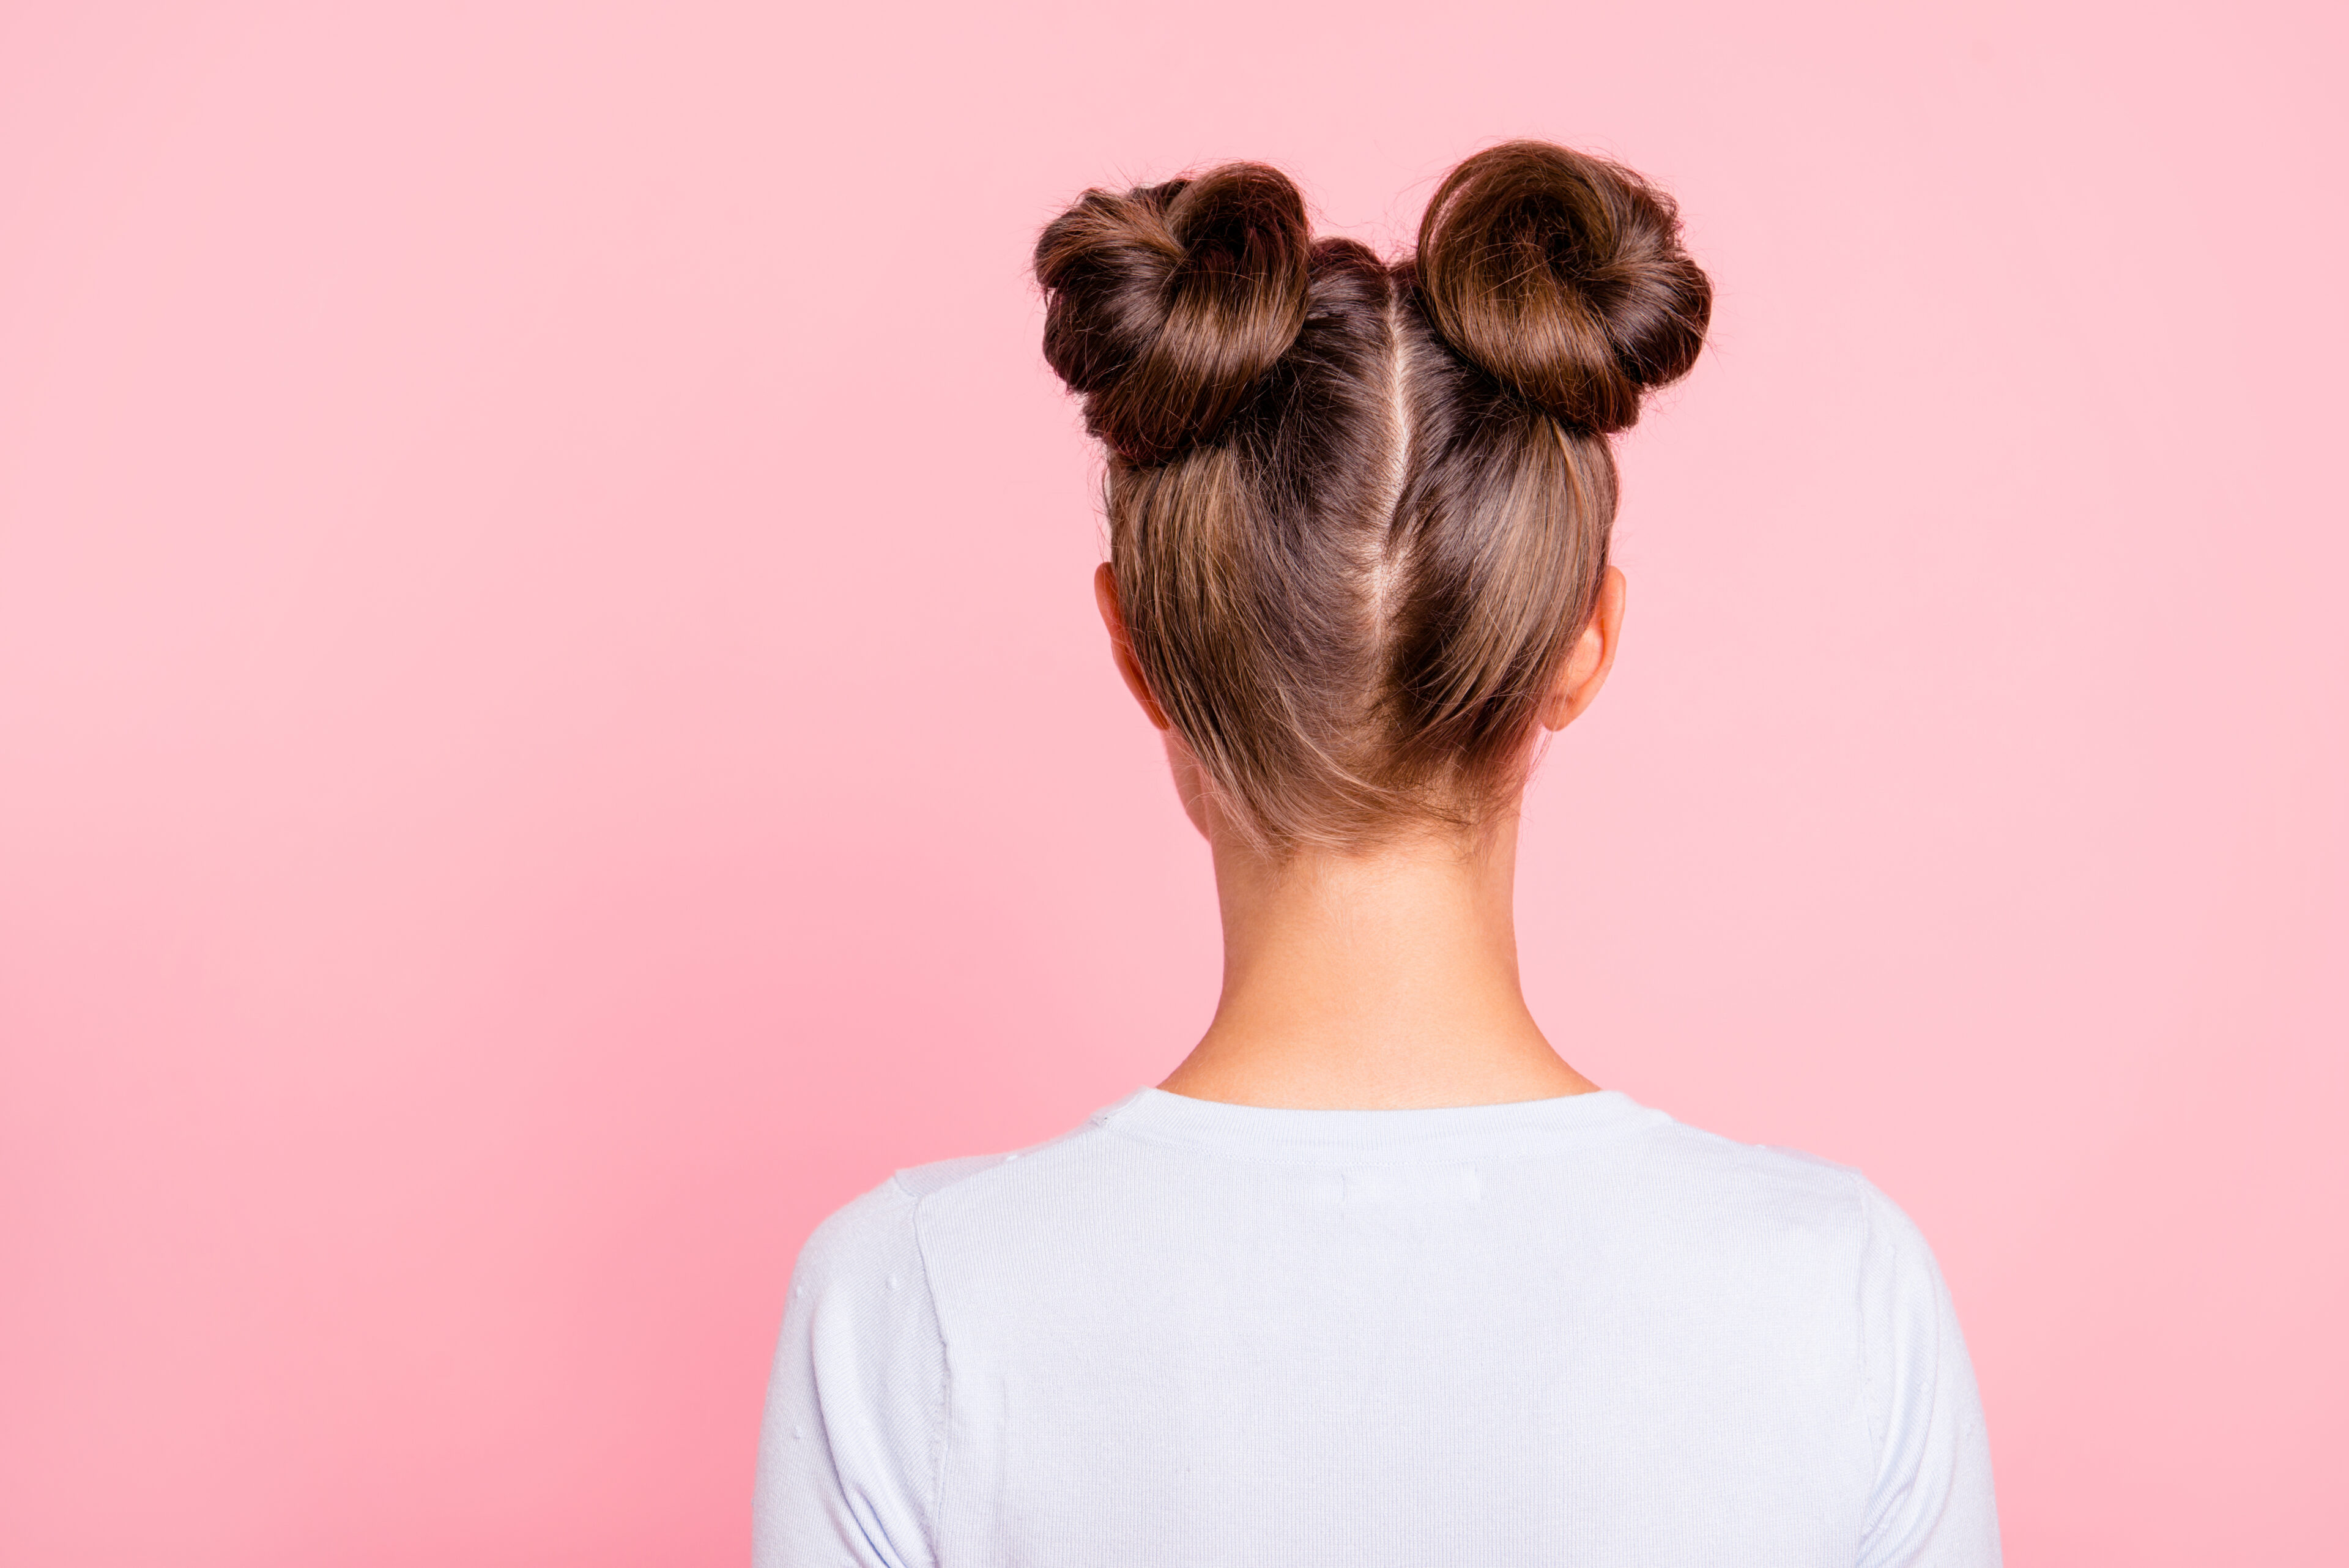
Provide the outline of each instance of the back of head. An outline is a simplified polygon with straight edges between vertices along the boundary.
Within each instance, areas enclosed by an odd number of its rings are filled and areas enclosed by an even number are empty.
[[[1265,852],[1357,851],[1428,826],[1471,829],[1513,804],[1559,662],[1591,615],[1605,568],[1617,487],[1607,435],[1635,421],[1643,392],[1685,374],[1702,345],[1711,286],[1682,249],[1671,201],[1622,167],[1542,142],[1512,142],[1469,158],[1445,179],[1427,210],[1415,254],[1392,265],[1350,240],[1312,241],[1297,188],[1278,171],[1247,163],[1122,193],[1090,191],[1043,232],[1035,265],[1049,298],[1045,349],[1108,450],[1112,560],[1135,660],[1154,696],[1200,762],[1221,817]]]

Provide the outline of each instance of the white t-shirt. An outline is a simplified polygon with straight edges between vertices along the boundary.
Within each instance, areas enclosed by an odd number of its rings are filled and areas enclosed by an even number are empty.
[[[1144,1089],[1040,1147],[908,1169],[836,1213],[810,1239],[796,1267],[765,1414],[753,1518],[758,1568],[1496,1568],[1500,1565],[1986,1568],[2000,1560],[1990,1465],[1976,1386],[1947,1291],[1914,1225],[1854,1170],[1692,1130],[1616,1091],[1508,1105],[1407,1111],[1292,1111],[1232,1106]]]

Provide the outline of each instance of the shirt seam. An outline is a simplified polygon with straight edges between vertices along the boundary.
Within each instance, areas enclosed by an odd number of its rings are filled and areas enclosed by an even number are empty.
[[[1854,1169],[1849,1174],[1851,1194],[1858,1209],[1860,1241],[1854,1288],[1854,1331],[1859,1356],[1861,1421],[1868,1446],[1867,1493],[1861,1513],[1860,1562],[1867,1564],[1881,1522],[1881,1496],[1891,1424],[1889,1416],[1878,1429],[1878,1374],[1868,1335],[1868,1306],[1869,1270],[1875,1262],[1876,1220],[1864,1175]]]
[[[927,1526],[929,1554],[934,1568],[942,1561],[944,1481],[951,1434],[954,1386],[954,1361],[930,1266],[924,1230],[925,1210],[930,1195],[913,1199],[911,1227],[924,1288],[938,1345],[941,1384],[936,1397]]]
[[[916,1167],[895,1172],[892,1179],[903,1193],[917,1205],[927,1204],[934,1199],[984,1184],[1020,1164],[1035,1165],[1067,1157],[1091,1135],[1105,1129],[1105,1124],[1097,1117],[1039,1144],[992,1155],[964,1157],[987,1162],[955,1178],[942,1185],[916,1194],[904,1180],[905,1176],[925,1168]]]

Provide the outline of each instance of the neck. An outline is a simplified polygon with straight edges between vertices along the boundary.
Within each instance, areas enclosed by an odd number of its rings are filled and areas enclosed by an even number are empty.
[[[1364,856],[1302,855],[1277,865],[1222,834],[1212,835],[1226,952],[1218,1012],[1203,1039],[1161,1087],[1193,1098],[1297,1108],[1400,1108],[1501,1103],[1580,1094],[1597,1087],[1566,1064],[1541,1033],[1522,999],[1512,910],[1516,826],[1512,818],[1473,842],[1416,840]]]

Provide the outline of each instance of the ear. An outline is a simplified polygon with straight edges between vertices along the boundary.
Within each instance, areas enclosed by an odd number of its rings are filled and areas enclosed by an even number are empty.
[[[1094,578],[1095,596],[1102,618],[1111,638],[1113,660],[1125,683],[1154,727],[1164,731],[1170,729],[1169,722],[1148,689],[1133,656],[1123,618],[1117,585],[1111,565],[1105,561],[1098,567]]]
[[[1588,708],[1604,684],[1615,659],[1625,607],[1627,585],[1621,570],[1610,566],[1605,571],[1590,619],[1578,638],[1542,712],[1541,722],[1550,731],[1561,730]]]

